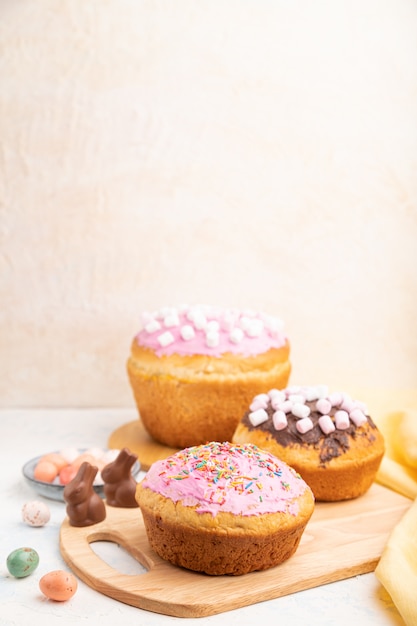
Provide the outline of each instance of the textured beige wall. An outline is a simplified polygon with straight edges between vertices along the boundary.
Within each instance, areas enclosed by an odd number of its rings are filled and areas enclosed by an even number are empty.
[[[133,406],[125,372],[125,360],[142,311],[165,305],[199,302],[256,308],[284,317],[293,347],[293,383],[327,383],[333,388],[415,386],[417,379],[417,116],[417,6],[414,0],[288,1],[273,0],[177,0],[173,2],[129,0],[3,0],[0,7],[0,406]]]

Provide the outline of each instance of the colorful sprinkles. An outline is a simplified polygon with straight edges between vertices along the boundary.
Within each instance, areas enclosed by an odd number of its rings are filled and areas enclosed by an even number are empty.
[[[301,476],[290,467],[269,453],[252,444],[234,444],[227,442],[211,442],[204,445],[187,448],[162,461],[158,461],[151,466],[143,482],[144,486],[176,501],[180,500],[184,504],[196,507],[197,512],[210,512],[214,515],[220,510],[246,515],[250,515],[268,512],[290,512],[295,515],[298,507],[293,501],[307,488]]]

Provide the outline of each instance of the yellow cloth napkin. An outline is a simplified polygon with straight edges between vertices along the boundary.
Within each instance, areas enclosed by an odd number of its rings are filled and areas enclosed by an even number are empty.
[[[375,572],[378,579],[388,592],[407,626],[417,626],[417,410],[410,409],[405,411],[398,411],[380,415],[375,421],[378,427],[384,436],[386,445],[386,452],[376,478],[378,482],[414,500],[409,509],[391,533]]]
[[[417,622],[417,499],[412,505],[392,531],[375,571],[375,575],[388,592],[407,626],[416,626]]]
[[[377,475],[376,481],[412,499],[417,498],[417,410],[410,409],[405,411],[397,411],[380,415],[374,420],[385,438],[386,452]]]

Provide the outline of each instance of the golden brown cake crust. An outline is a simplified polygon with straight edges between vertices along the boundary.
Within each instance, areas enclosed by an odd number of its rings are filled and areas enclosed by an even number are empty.
[[[296,551],[306,524],[310,516],[301,518],[293,525],[285,525],[285,519],[279,529],[257,535],[248,533],[242,524],[241,528],[232,527],[227,530],[220,528],[210,530],[204,527],[198,528],[194,525],[186,526],[170,519],[166,520],[150,507],[144,505],[139,494],[139,500],[150,544],[153,550],[163,558],[178,566],[212,575],[239,575],[254,571],[266,569],[275,566],[291,557]],[[282,521],[276,518],[285,517],[285,514],[270,514],[276,521],[270,520],[267,526],[274,528]],[[184,506],[177,504],[178,511],[177,516],[179,520]],[[194,514],[200,516],[211,517],[211,514]]]
[[[181,356],[177,354],[158,357],[150,349],[142,347],[134,338],[131,347],[131,354],[127,363],[127,370],[136,403],[144,426],[154,439],[168,446],[181,448],[206,442],[211,440],[230,441],[238,422],[253,396],[267,388],[283,388],[287,384],[291,369],[289,358],[290,346],[288,341],[280,348],[274,348],[255,356],[246,357],[229,353],[216,357],[201,355]]]

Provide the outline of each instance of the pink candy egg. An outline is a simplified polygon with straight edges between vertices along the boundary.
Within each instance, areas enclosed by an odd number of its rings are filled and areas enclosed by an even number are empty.
[[[77,581],[74,575],[68,572],[61,570],[55,570],[44,575],[39,582],[39,586],[42,593],[49,599],[57,601],[67,601],[76,593],[78,585]]]

